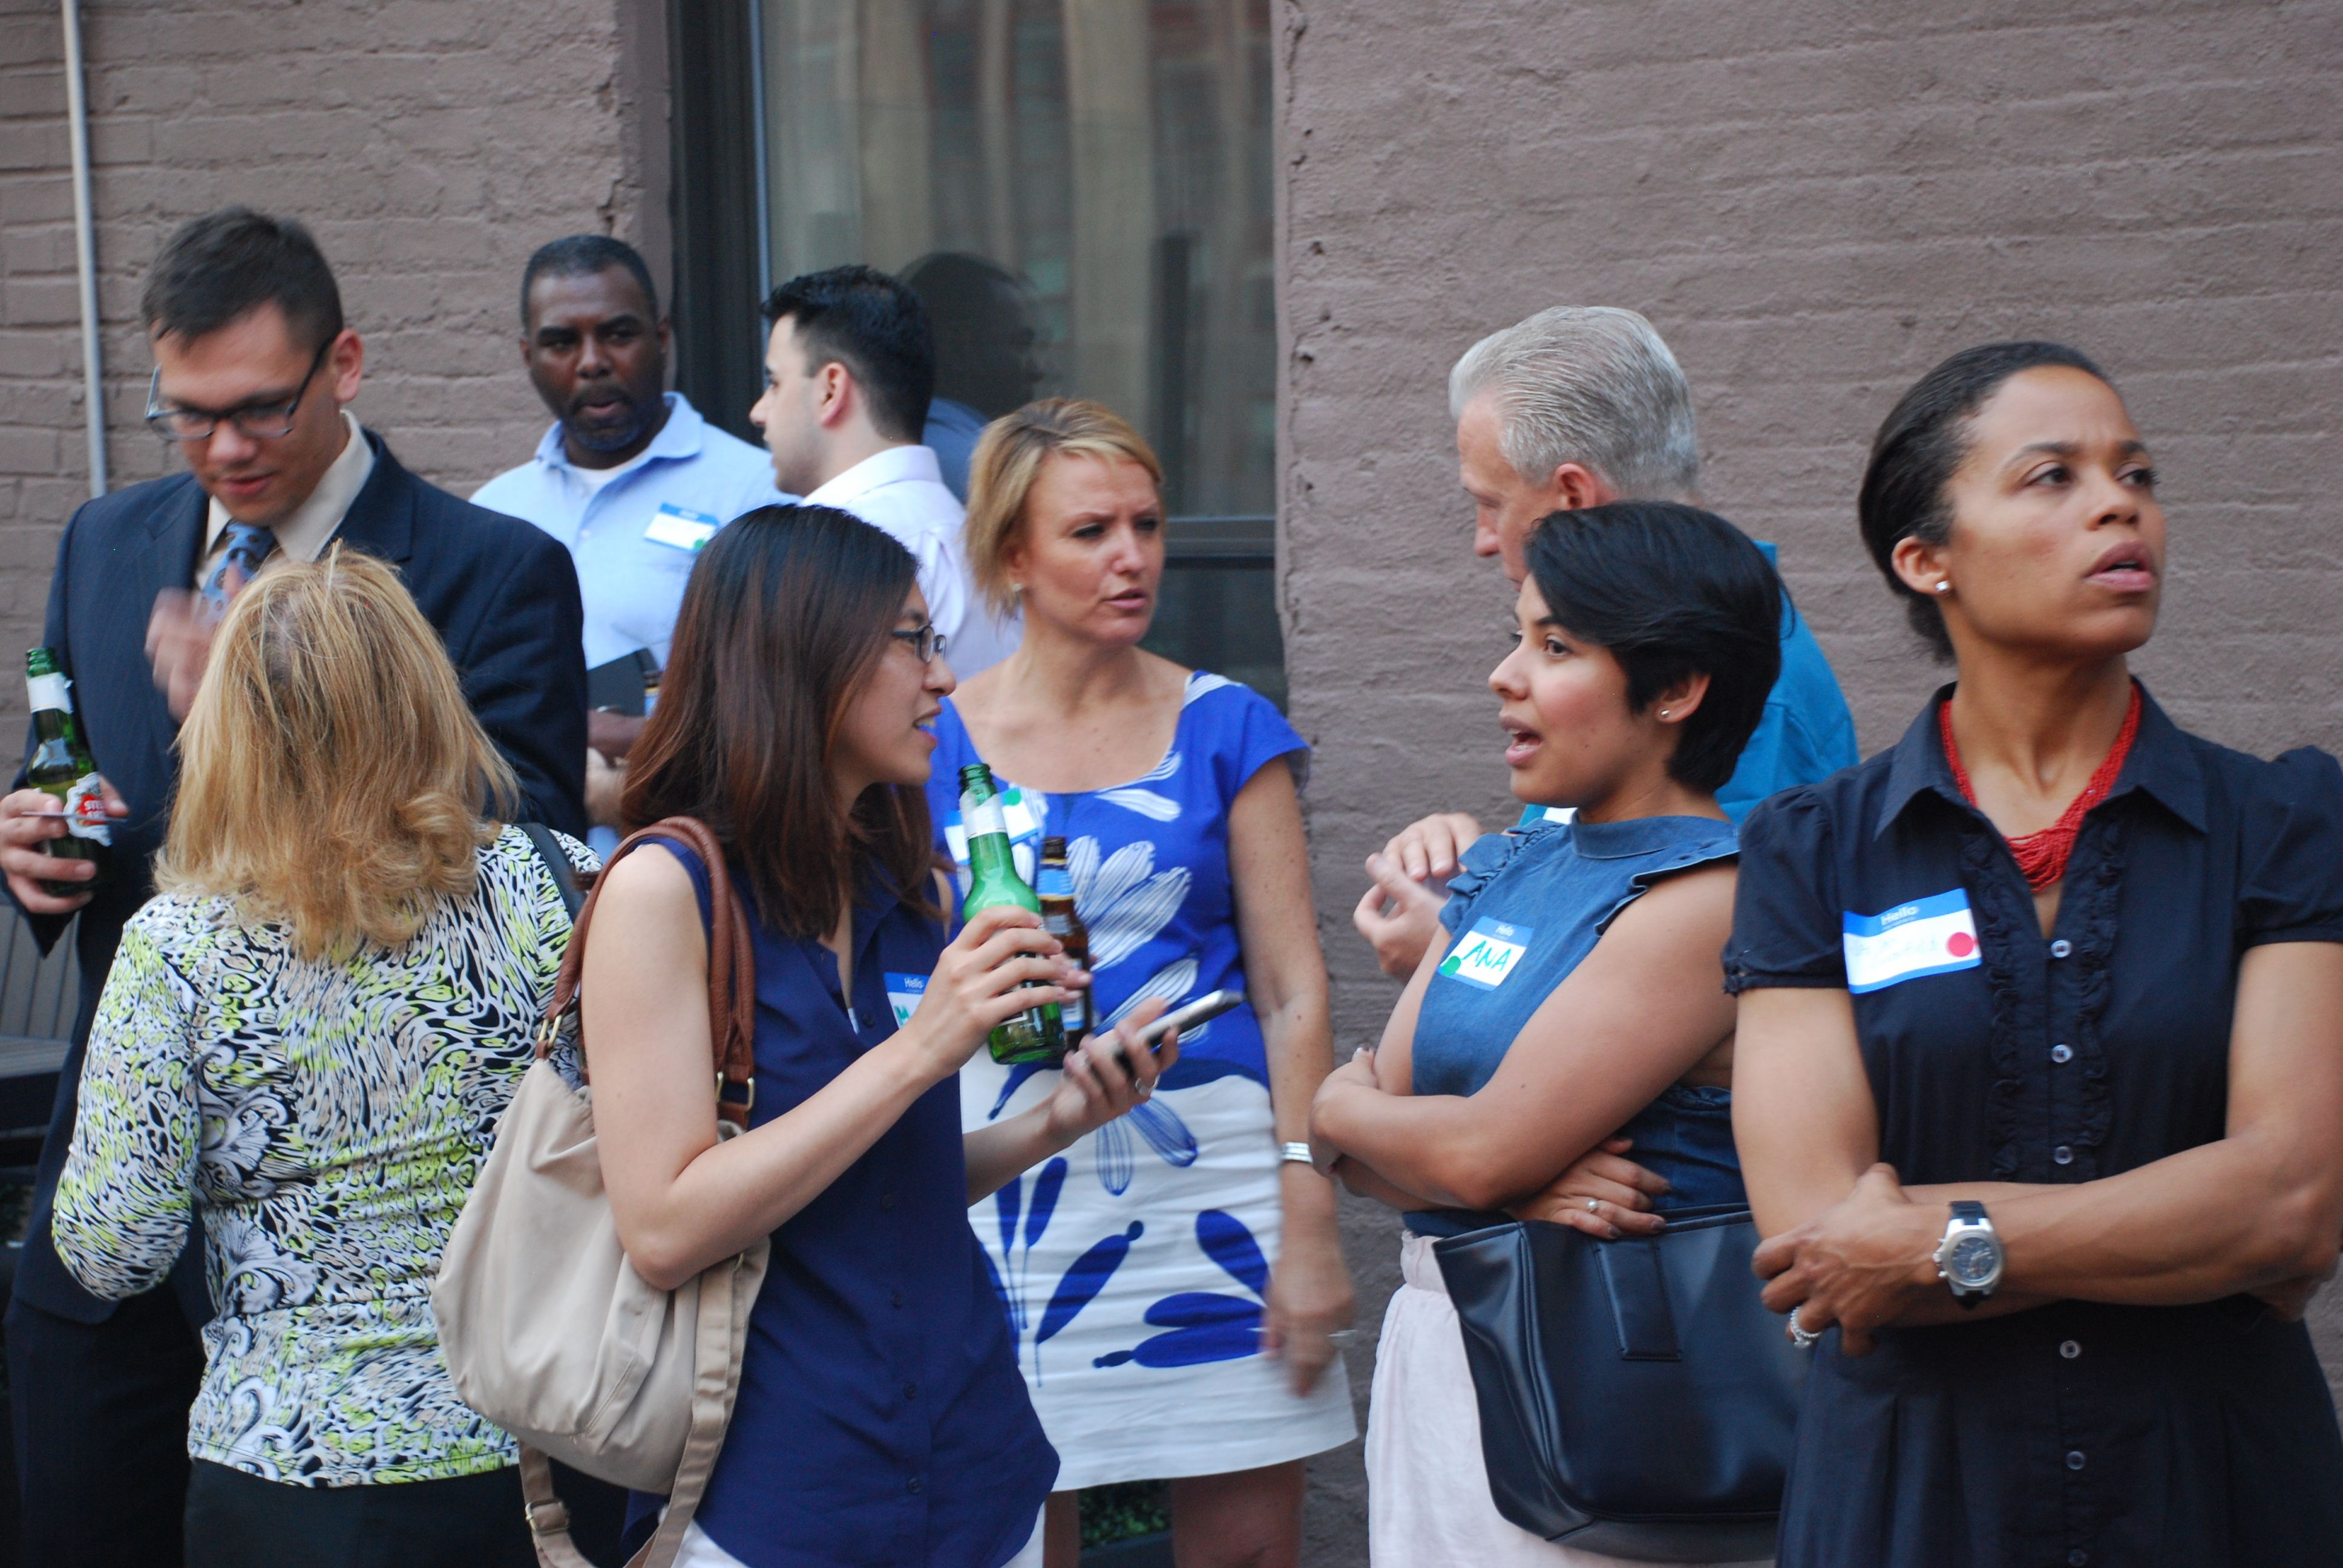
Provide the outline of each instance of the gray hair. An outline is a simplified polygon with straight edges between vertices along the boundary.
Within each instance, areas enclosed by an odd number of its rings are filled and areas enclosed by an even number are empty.
[[[1459,358],[1450,377],[1451,417],[1461,417],[1467,405],[1485,390],[1497,395],[1501,453],[1523,477],[1542,480],[1564,463],[1578,463],[1594,471],[1624,498],[1691,501],[1697,499],[1698,450],[1689,387],[1675,357],[1647,320],[1634,311],[1613,307],[1555,307],[1483,338]]]

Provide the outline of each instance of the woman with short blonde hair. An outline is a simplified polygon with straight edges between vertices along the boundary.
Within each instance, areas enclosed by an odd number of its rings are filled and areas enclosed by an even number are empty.
[[[189,1421],[188,1560],[191,1564],[530,1563],[511,1438],[460,1403],[447,1378],[428,1299],[442,1250],[530,1051],[570,924],[554,871],[525,831],[494,820],[516,796],[513,778],[467,706],[444,649],[390,567],[338,546],[318,562],[277,564],[241,589],[221,626],[181,739],[183,775],[152,899],[127,924],[92,1026],[73,1141],[55,1199],[55,1234],[65,1265],[96,1295],[120,1300],[160,1284],[200,1216],[216,1314],[204,1332],[206,1368]],[[573,869],[593,864],[582,845],[559,840]]]
[[[1192,1568],[1292,1564],[1299,1552],[1302,1460],[1351,1438],[1354,1421],[1331,1332],[1348,1321],[1352,1292],[1335,1235],[1332,1184],[1280,1148],[1303,1145],[1312,1096],[1332,1064],[1331,1022],[1297,794],[1307,746],[1270,702],[1236,682],[1144,652],[1166,558],[1160,463],[1131,426],[1097,402],[1058,398],[1028,405],[989,426],[972,457],[965,550],[974,577],[996,607],[1021,610],[1022,645],[944,700],[929,791],[940,846],[966,869],[954,782],[960,766],[985,760],[1000,780],[1020,869],[1031,879],[1045,839],[1064,840],[1064,879],[1090,934],[1091,1024],[1110,1026],[1150,998],[1178,1004],[1223,988],[1242,990],[1250,1003],[1187,1032],[1153,1099],[1003,1190],[976,1228],[1001,1288],[1037,1412],[1063,1459],[1047,1531],[1051,1568],[1071,1568],[1077,1549],[1072,1493],[1091,1485],[1168,1477],[1180,1562]],[[979,1059],[960,1071],[962,1124],[984,1129],[1035,1102],[1054,1075]]]
[[[1084,399],[1057,398],[1036,401],[990,423],[983,431],[970,458],[969,496],[964,537],[969,570],[996,614],[1005,614],[1017,605],[1021,588],[1012,581],[1004,560],[1036,480],[1051,457],[1090,457],[1111,465],[1128,462],[1145,471],[1152,484],[1160,487],[1163,477],[1158,457],[1132,427],[1101,404]]]

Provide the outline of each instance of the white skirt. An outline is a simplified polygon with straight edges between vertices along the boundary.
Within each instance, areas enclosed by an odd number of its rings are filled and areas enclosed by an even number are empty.
[[[1409,1233],[1402,1245],[1403,1284],[1390,1299],[1378,1346],[1366,1441],[1370,1560],[1373,1568],[1636,1568],[1627,1561],[1545,1540],[1510,1523],[1498,1513],[1489,1492],[1476,1402],[1458,1318],[1438,1268],[1431,1238]]]
[[[1292,1393],[1284,1365],[1262,1355],[1257,1342],[1267,1281],[1282,1236],[1278,1151],[1267,1091],[1250,1077],[1232,1075],[1156,1095],[1130,1117],[1106,1126],[970,1211],[970,1219],[996,1276],[1034,1407],[1061,1460],[1058,1489],[1240,1472],[1306,1457],[1350,1442],[1357,1429],[1339,1355],[1306,1396]],[[1033,1073],[1001,1104],[1010,1072],[981,1055],[961,1072],[963,1126],[975,1130],[1038,1104],[1055,1086],[1054,1073]]]

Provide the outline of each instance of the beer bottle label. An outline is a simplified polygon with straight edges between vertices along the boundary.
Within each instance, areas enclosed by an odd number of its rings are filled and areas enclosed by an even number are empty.
[[[71,836],[103,845],[111,845],[111,829],[99,775],[91,772],[75,780],[64,797],[66,829]]]
[[[50,710],[72,711],[68,681],[65,676],[54,674],[28,677],[27,683],[29,705],[33,711]]]
[[[963,796],[961,812],[966,838],[971,841],[989,833],[1006,834],[1004,816],[999,797],[995,795],[979,802]]]

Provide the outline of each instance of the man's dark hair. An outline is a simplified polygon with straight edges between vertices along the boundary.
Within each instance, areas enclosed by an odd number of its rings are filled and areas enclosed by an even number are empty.
[[[2105,372],[2079,350],[2054,342],[2034,340],[1986,344],[1956,353],[1925,374],[1895,406],[1876,434],[1857,500],[1861,538],[1892,591],[1903,598],[1911,624],[1939,661],[1949,661],[1954,652],[1938,605],[1904,582],[1894,569],[1896,545],[1908,536],[1935,546],[1947,542],[1953,518],[1946,486],[1967,455],[1967,424],[1996,389],[2012,376],[2034,368],[2050,367],[2077,369],[2112,386]]]
[[[1661,500],[1623,500],[1590,508],[1553,513],[1539,524],[1526,548],[1527,565],[1553,618],[1567,633],[1608,649],[1626,673],[1630,710],[1640,714],[1669,686],[1696,673],[1710,678],[1703,702],[1684,723],[1667,772],[1691,788],[1715,792],[1730,779],[1779,673],[1783,593],[1776,572],[1753,541],[1724,518],[1696,508]]]
[[[928,316],[917,295],[905,283],[867,266],[847,265],[798,276],[774,289],[762,307],[769,325],[790,319],[810,370],[832,360],[846,365],[867,398],[874,427],[890,440],[915,442],[920,438],[934,386],[934,355]]]
[[[628,243],[605,235],[581,234],[558,238],[538,248],[527,264],[521,284],[520,308],[524,331],[530,327],[530,297],[535,282],[542,276],[563,277],[589,276],[615,268],[628,272],[641,289],[651,322],[659,320],[658,294],[649,268],[642,256]]]
[[[275,303],[283,311],[295,339],[313,352],[341,333],[346,322],[334,275],[308,229],[295,220],[270,216],[243,206],[230,206],[190,221],[172,235],[158,253],[141,297],[142,317],[149,334],[194,340],[227,326],[265,304]]]

